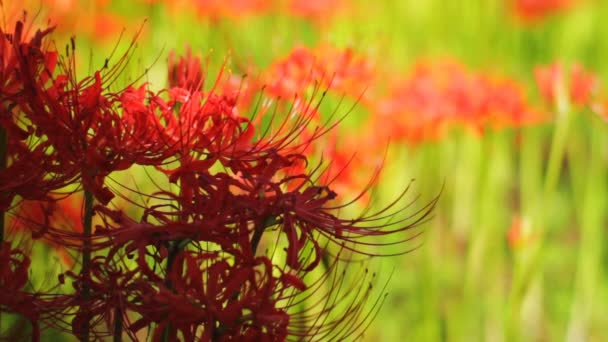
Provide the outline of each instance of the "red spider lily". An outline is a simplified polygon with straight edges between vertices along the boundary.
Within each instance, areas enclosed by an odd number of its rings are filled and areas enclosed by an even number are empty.
[[[10,114],[10,110],[6,109],[15,105],[15,97],[21,95],[24,85],[22,80],[20,80],[19,70],[22,64],[26,66],[22,72],[30,73],[30,77],[38,77],[41,82],[45,82],[48,77],[44,71],[48,70],[52,72],[56,63],[57,53],[49,50],[43,45],[46,38],[53,30],[53,28],[47,28],[42,31],[38,30],[28,39],[31,34],[30,28],[26,27],[26,19],[24,14],[22,21],[16,21],[14,31],[9,32],[7,28],[0,27],[0,31],[2,35],[0,42],[0,71],[1,79],[0,90],[2,95],[3,115]]]
[[[210,167],[217,161],[227,164],[230,154],[241,153],[246,149],[253,134],[253,127],[246,118],[239,116],[236,111],[235,98],[231,96],[217,95],[213,93],[205,94],[201,91],[192,91],[182,88],[173,88],[167,91],[170,100],[166,101],[158,94],[148,93],[143,87],[138,89],[129,88],[121,95],[121,103],[123,110],[123,119],[121,123],[132,138],[127,143],[124,154],[130,160],[138,164],[160,166],[171,158],[180,162],[181,166],[168,172],[178,175],[178,169]],[[195,162],[190,156],[195,152],[199,160]],[[174,177],[173,182],[178,180]]]
[[[190,48],[188,48],[185,56],[181,56],[177,59],[175,52],[170,52],[168,63],[168,83],[170,88],[183,88],[189,91],[201,90],[204,84],[204,76],[200,58],[193,56]]]
[[[295,48],[288,56],[273,63],[266,71],[262,72],[261,78],[256,80],[235,81],[225,89],[235,91],[239,94],[239,103],[252,104],[252,94],[255,89],[263,89],[264,98],[263,103],[272,103],[273,100],[265,100],[270,96],[285,99],[294,99],[291,111],[295,111],[299,115],[312,114],[312,124],[321,122],[316,106],[312,106],[312,102],[319,90],[324,89],[321,99],[328,93],[350,96],[359,101],[368,102],[362,93],[369,83],[376,79],[372,62],[358,54],[352,49],[339,49],[326,45],[322,45],[313,49],[302,47]],[[327,160],[332,160],[325,171],[322,182],[332,180],[340,173],[339,178],[333,186],[341,186],[340,192],[350,186],[365,185],[360,178],[356,184],[349,179],[350,171],[343,168],[348,165],[350,170],[356,169],[356,164],[347,162],[351,158],[354,151],[342,151],[338,154],[320,141],[315,141],[313,145],[307,143],[317,139],[318,133],[305,129],[299,134],[303,149],[296,152],[311,157],[321,156]],[[284,170],[287,174],[297,175],[302,171],[305,163],[299,161]],[[355,160],[372,159],[371,155],[377,152],[371,146],[364,157]],[[244,87],[248,91],[241,92]],[[312,100],[304,101],[308,97]],[[286,101],[273,101],[280,103]],[[253,126],[258,126],[256,121]],[[336,139],[331,139],[334,144]]]
[[[247,340],[280,340],[287,337],[288,314],[276,306],[285,288],[293,286],[283,284],[274,276],[272,263],[266,258],[258,258],[233,265],[216,253],[200,254],[183,252],[176,257],[175,264],[167,278],[171,284],[170,290],[163,284],[156,284],[149,282],[141,282],[140,292],[135,295],[142,300],[140,304],[136,304],[134,310],[140,313],[142,318],[132,324],[129,329],[136,331],[154,322],[158,323],[152,340],[160,341],[163,333],[169,327],[169,340],[176,340],[180,331],[184,339],[190,341],[195,340],[195,336],[204,341],[216,340],[221,341],[233,340],[237,338]]]
[[[527,21],[535,21],[543,18],[549,15],[559,12],[568,8],[575,4],[577,0],[510,0],[512,8],[518,16]]]
[[[199,234],[198,238],[218,244],[225,250],[235,249],[234,244],[242,237],[253,236],[253,252],[257,246],[256,237],[270,226],[278,225],[287,238],[287,264],[294,269],[312,270],[320,260],[320,248],[314,236],[320,232],[338,243],[342,239],[355,243],[361,236],[386,234],[373,227],[365,227],[366,222],[374,222],[387,212],[347,221],[341,220],[329,213],[328,201],[334,199],[335,193],[327,187],[309,186],[311,175],[306,173],[294,175],[284,171],[307,158],[299,153],[283,149],[283,143],[269,145],[264,143],[250,142],[251,147],[236,155],[231,147],[214,149],[214,145],[200,139],[207,137],[205,131],[198,131],[197,139],[181,132],[175,135],[175,145],[188,146],[179,152],[182,157],[179,168],[166,172],[170,182],[180,183],[180,194],[175,195],[168,191],[156,193],[155,197],[179,203],[180,211],[167,206],[159,206],[147,209],[144,217],[153,217],[162,224],[173,226],[160,236],[156,229],[136,228],[140,232],[147,230],[152,238],[166,241],[184,238],[201,222],[206,222],[206,232]],[[196,127],[198,120],[204,120],[207,113],[230,117],[231,106],[226,106],[227,110],[220,110],[223,106],[211,107],[209,111],[198,108],[200,92],[191,92],[181,89],[178,94],[193,99],[193,103],[185,102],[178,110],[180,119],[192,117],[194,124],[188,125]],[[317,256],[306,266],[300,265],[299,256],[306,243],[312,243],[317,251]],[[218,160],[236,176],[221,172],[212,173],[211,168]],[[235,135],[222,133],[222,137],[234,135],[237,140],[247,132],[237,130]],[[410,228],[409,223],[390,232],[404,231]],[[219,118],[213,123],[220,125],[232,124]],[[222,104],[208,99],[204,105]],[[138,244],[153,243],[142,237]],[[189,151],[197,151],[196,155],[185,157]],[[241,243],[240,249],[246,248],[247,243]],[[234,188],[239,189],[238,193],[230,192]],[[162,108],[175,108],[171,104]],[[262,140],[282,141],[280,139],[266,139]],[[219,94],[214,96],[219,99],[223,98]],[[125,243],[132,238],[124,238]],[[220,141],[220,137],[213,139]]]
[[[541,115],[526,103],[521,87],[512,80],[492,77],[483,74],[470,72],[458,63],[446,62],[442,63],[419,63],[409,78],[396,84],[391,91],[389,96],[378,103],[377,108],[378,116],[374,118],[378,125],[391,127],[391,137],[413,142],[440,138],[448,125],[456,123],[465,125],[476,131],[482,131],[487,125],[502,126],[518,126],[536,122],[542,119]]]
[[[63,312],[64,316],[61,320],[66,322],[66,317],[73,316],[69,327],[62,326],[61,321],[53,322],[55,326],[60,329],[72,332],[76,337],[81,335],[80,329],[85,322],[89,323],[94,333],[95,339],[100,339],[112,334],[121,335],[124,330],[134,341],[138,339],[126,328],[130,323],[127,310],[132,300],[133,293],[138,290],[138,269],[130,270],[121,262],[117,263],[110,259],[99,256],[91,259],[90,273],[87,277],[71,272],[59,275],[60,284],[65,284],[67,278],[72,280],[72,285],[76,291],[74,295],[63,295],[53,299],[52,304],[56,312]],[[86,298],[81,294],[86,285],[87,293]],[[73,311],[75,307],[79,308],[74,314]]]
[[[26,198],[44,198],[49,188],[56,188],[63,185],[66,177],[47,177],[49,160],[44,158],[47,145],[43,142],[32,141],[31,137],[37,128],[32,123],[25,120],[19,115],[20,109],[19,103],[24,103],[28,85],[23,79],[28,78],[35,82],[43,83],[47,81],[57,61],[57,53],[53,51],[48,51],[44,45],[45,38],[53,29],[37,30],[27,42],[26,37],[29,33],[24,22],[18,21],[13,32],[9,33],[0,27],[0,80],[0,119],[1,129],[6,136],[6,141],[2,142],[7,164],[0,172],[0,209],[7,210],[16,195]]]
[[[226,154],[223,163],[230,172],[217,172],[204,160],[196,160],[207,153],[201,144],[197,154],[192,154],[186,163],[182,157],[180,167],[166,174],[170,182],[179,180],[180,192],[162,191],[150,196],[164,203],[147,207],[139,224],[119,214],[108,213],[117,224],[98,230],[100,241],[92,243],[96,249],[110,248],[109,258],[120,254],[120,250],[136,259],[140,274],[146,277],[144,293],[135,297],[143,299],[141,305],[133,310],[142,314],[142,319],[132,325],[131,330],[136,331],[156,321],[160,326],[155,330],[156,339],[167,333],[177,339],[178,331],[187,339],[202,333],[203,340],[233,336],[260,338],[265,334],[269,337],[280,338],[286,334],[289,316],[274,304],[273,286],[255,288],[255,295],[247,296],[243,289],[233,287],[256,274],[250,263],[255,257],[266,232],[277,231],[286,239],[285,269],[294,271],[296,275],[286,270],[278,280],[286,285],[302,291],[307,288],[300,275],[317,268],[326,252],[319,239],[319,233],[347,249],[367,254],[373,252],[357,249],[361,246],[380,247],[361,240],[364,236],[375,236],[407,231],[424,219],[431,207],[419,212],[420,217],[407,224],[407,218],[395,220],[396,226],[384,232],[374,223],[395,217],[385,211],[352,220],[341,220],[330,213],[334,208],[327,205],[336,196],[329,188],[314,186],[310,174],[290,174],[283,171],[306,158],[281,147],[288,144],[253,141],[247,154]],[[296,315],[294,335],[311,334],[347,335],[362,328],[361,320],[349,318],[354,314],[363,316],[363,322],[369,318],[359,305],[346,305],[347,318],[335,320],[320,319],[321,328],[314,329],[304,322],[315,323],[308,315]],[[179,257],[178,245],[198,249],[209,243],[235,262],[216,261],[212,255],[202,254],[196,265],[208,265],[202,271],[200,266],[185,268],[189,261]],[[217,288],[224,289],[219,296],[203,292],[196,298],[192,292],[181,294],[180,290],[193,281],[179,278],[195,274],[195,279],[202,278],[201,272],[212,279],[218,278]],[[317,304],[322,308],[318,314],[328,314],[337,298],[329,296],[327,307]],[[167,260],[166,274],[150,264],[162,264]],[[357,326],[353,331],[337,329],[345,323]],[[369,292],[362,291],[360,296],[367,297]],[[151,247],[159,252],[150,255]],[[204,291],[205,286],[194,286]],[[295,182],[297,186],[288,186]],[[212,285],[217,283],[207,280]]]
[[[234,93],[225,94],[215,92],[222,77],[221,72],[213,88],[206,93],[202,89],[205,78],[200,61],[189,53],[186,57],[181,57],[176,61],[173,53],[169,60],[169,80],[171,87],[158,93],[148,92],[145,86],[137,88],[129,87],[120,95],[120,101],[123,112],[122,125],[132,138],[127,141],[128,146],[125,150],[125,155],[131,153],[129,159],[138,164],[161,166],[168,158],[179,159],[182,168],[191,167],[189,160],[192,153],[198,154],[197,158],[207,157],[205,161],[199,160],[196,167],[206,164],[211,167],[215,162],[224,160],[226,154],[236,153],[246,148],[254,132],[253,127],[249,120],[239,114],[236,104],[238,94]]]
[[[242,171],[237,165],[247,161],[256,161],[256,155],[264,155],[272,149],[286,151],[288,144],[291,151],[302,151],[313,140],[326,132],[327,128],[315,128],[309,131],[307,128],[316,115],[318,104],[314,104],[312,100],[305,102],[296,98],[291,108],[287,108],[285,101],[277,101],[269,122],[258,129],[258,139],[254,139],[254,126],[260,126],[263,117],[268,117],[269,106],[251,102],[255,86],[246,91],[246,95],[224,82],[221,73],[212,89],[207,92],[200,90],[204,79],[199,60],[188,56],[170,64],[170,78],[176,85],[166,91],[155,94],[146,91],[143,87],[138,89],[128,88],[121,96],[123,111],[123,122],[128,126],[125,130],[138,137],[128,142],[138,144],[146,150],[155,152],[142,154],[143,159],[134,161],[140,164],[155,163],[169,157],[178,157],[180,164],[179,168],[184,170],[194,167],[198,169],[207,168],[218,162],[238,173]],[[252,110],[247,106],[256,106],[252,120],[243,117],[240,113]],[[278,108],[287,109],[287,113],[279,117]],[[197,161],[192,165],[192,153],[196,154]],[[176,73],[183,75],[180,79],[171,76]],[[149,160],[149,155],[158,155],[156,159]],[[173,174],[179,170],[166,171]],[[175,183],[177,177],[170,180]]]
[[[299,276],[281,270],[266,257],[257,257],[253,259],[237,257],[238,262],[233,263],[218,252],[203,253],[190,251],[177,254],[166,281],[161,281],[158,277],[150,278],[134,277],[116,268],[112,274],[120,276],[108,278],[104,281],[94,281],[93,287],[101,300],[95,300],[90,316],[100,318],[99,322],[106,322],[107,327],[106,333],[99,329],[96,334],[100,337],[113,331],[109,328],[121,326],[130,334],[135,334],[152,323],[156,323],[153,340],[160,341],[167,331],[170,340],[177,340],[180,335],[185,341],[235,340],[282,340],[286,338],[308,338],[321,340],[328,337],[343,338],[360,335],[378,310],[380,297],[372,307],[372,311],[364,311],[364,304],[371,298],[372,280],[365,279],[369,276],[367,270],[356,276],[350,286],[345,272],[339,269],[336,263],[329,265],[323,276],[308,287]],[[141,318],[129,323],[127,315],[118,321],[114,320],[124,308],[139,313]],[[93,271],[93,279],[103,273]],[[111,279],[122,279],[122,285]],[[99,265],[104,265],[103,259],[99,258]],[[338,308],[342,314],[336,314]]]
[[[353,49],[338,49],[324,44],[313,49],[304,47],[297,47],[285,58],[273,63],[263,77],[265,81],[267,92],[271,95],[287,98],[291,98],[295,95],[302,95],[312,85],[316,85],[321,88],[349,95],[358,98],[362,95],[367,86],[374,80],[374,70],[372,62],[358,55]]]
[[[559,63],[554,63],[550,65],[538,66],[534,72],[537,85],[544,100],[552,106],[556,104],[559,87],[563,87],[564,92],[563,96],[569,96],[569,101],[577,106],[581,107],[589,105],[594,94],[597,90],[599,86],[599,82],[597,76],[586,70],[580,64],[573,64],[568,75],[564,75],[564,67]]]
[[[42,179],[61,180],[39,190],[50,200],[53,191],[82,186],[86,197],[81,228],[62,229],[56,219],[58,202],[40,202],[36,208],[17,215],[21,223],[42,228],[34,232],[57,244],[83,252],[80,272],[66,272],[59,281],[73,280],[74,293],[46,295],[52,298],[43,323],[65,329],[82,339],[113,334],[118,339],[125,333],[134,338],[146,328],[153,331],[153,340],[268,340],[360,337],[383,299],[374,302],[369,312],[363,303],[372,298],[367,271],[352,276],[339,267],[355,255],[374,256],[406,253],[404,245],[418,234],[413,229],[428,218],[437,199],[408,215],[412,202],[399,207],[403,194],[387,207],[348,219],[337,216],[341,209],[350,204],[336,205],[332,181],[323,181],[323,165],[309,166],[307,154],[313,141],[325,135],[336,122],[318,123],[319,99],[301,100],[309,89],[296,70],[297,90],[285,103],[277,98],[274,105],[254,106],[249,117],[242,116],[238,93],[224,86],[221,73],[210,91],[201,86],[206,76],[199,61],[190,55],[170,62],[170,88],[155,93],[133,83],[117,93],[108,90],[122,71],[129,53],[115,63],[79,80],[75,74],[74,42],[65,57],[58,58],[58,71],[47,66],[44,79],[31,71],[29,57],[18,49],[16,73],[21,89],[9,98],[17,116],[34,129],[24,131],[33,142],[23,148],[24,161],[39,152],[44,167]],[[362,62],[353,61],[352,55],[340,52],[334,63],[313,67],[313,76],[330,90],[346,91],[368,77]],[[157,171],[152,180],[157,189],[151,193],[119,184],[124,191],[132,190],[139,202],[106,184],[110,176],[135,164],[153,166]],[[139,208],[137,219],[124,211],[109,209],[109,201],[117,194]],[[95,230],[89,227],[94,212],[99,218]],[[344,164],[338,153],[331,153],[337,164]],[[268,86],[280,95],[282,85]],[[91,210],[93,194],[99,203]],[[397,245],[398,249],[384,250],[387,245]],[[325,268],[321,276],[313,270]],[[368,239],[383,236],[382,242]],[[91,251],[105,256],[91,257]]]
[[[26,71],[28,65],[26,56],[20,56],[20,67],[19,74],[24,88],[23,95],[17,99],[18,108],[22,116],[37,129],[32,134],[33,138],[40,142],[34,151],[40,150],[44,151],[43,160],[47,161],[45,172],[55,178],[61,179],[64,183],[57,183],[57,188],[76,183],[80,180],[85,190],[91,192],[101,203],[106,203],[114,196],[103,184],[106,176],[111,172],[128,168],[132,163],[121,153],[131,136],[123,130],[117,104],[117,95],[106,90],[124,66],[127,54],[116,64],[95,72],[94,75],[77,81],[75,74],[74,40],[68,57],[59,61],[59,75],[53,77],[47,82],[43,82]]]
[[[179,211],[169,204],[155,206],[146,210],[143,219],[152,218],[161,223],[161,227],[154,227],[147,224],[122,224],[122,229],[112,229],[108,232],[113,238],[114,246],[126,246],[127,250],[139,250],[143,253],[147,245],[161,246],[163,242],[187,239],[212,242],[225,251],[239,250],[247,255],[254,255],[261,236],[266,231],[277,230],[283,234],[288,243],[286,250],[286,264],[295,270],[311,271],[320,263],[322,253],[318,238],[318,233],[338,245],[346,244],[345,248],[366,254],[366,250],[359,250],[358,246],[367,246],[361,239],[366,236],[377,236],[408,231],[426,218],[432,208],[432,204],[414,215],[394,220],[394,227],[384,226],[386,230],[375,224],[395,215],[383,210],[371,215],[348,220],[339,219],[331,213],[329,202],[337,196],[330,188],[311,185],[310,175],[303,174],[295,176],[284,175],[282,170],[303,156],[293,155],[283,156],[273,153],[245,168],[241,168],[246,162],[234,171],[240,171],[241,177],[234,178],[224,173],[209,174],[209,169],[182,170],[181,189],[188,189],[189,196],[167,192],[154,194],[154,198],[165,198],[168,203],[179,203]],[[314,247],[315,255],[307,264],[301,264],[302,253],[308,244]],[[294,188],[287,185],[296,181],[299,186]],[[230,188],[239,188],[239,193],[231,193]]]
[[[37,133],[53,150],[52,157],[61,168],[52,171],[69,175],[73,183],[81,176],[82,182],[85,189],[92,192],[102,203],[106,203],[114,196],[103,185],[103,179],[112,171],[125,169],[130,165],[121,161],[121,156],[114,154],[120,144],[120,135],[116,133],[116,124],[119,120],[111,102],[101,94],[102,88],[102,78],[98,72],[93,79],[87,79],[80,83],[75,83],[66,76],[61,76],[54,80],[53,85],[46,90],[38,84],[30,81],[28,85],[32,90],[26,101],[20,102],[20,110],[42,131]],[[91,135],[91,129],[96,132]]]

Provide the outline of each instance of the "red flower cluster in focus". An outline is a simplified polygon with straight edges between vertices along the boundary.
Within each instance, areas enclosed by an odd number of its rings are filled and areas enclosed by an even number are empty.
[[[11,217],[15,228],[9,235],[30,234],[35,244],[43,240],[57,250],[78,256],[47,291],[27,292],[28,272],[35,272],[26,252],[3,242],[0,252],[2,292],[0,311],[21,316],[32,322],[31,338],[40,339],[40,327],[52,327],[69,332],[81,340],[128,337],[136,341],[140,335],[150,333],[154,340],[219,341],[237,340],[336,339],[360,337],[383,299],[372,292],[373,274],[352,271],[349,262],[353,255],[394,255],[382,249],[384,245],[404,244],[417,234],[412,229],[426,220],[434,207],[435,200],[411,214],[410,203],[395,202],[388,207],[347,219],[337,215],[346,205],[337,205],[331,182],[320,181],[324,165],[309,165],[311,143],[326,135],[336,122],[319,123],[317,99],[307,99],[303,89],[311,85],[289,61],[279,65],[280,79],[296,86],[268,82],[268,91],[257,94],[258,101],[244,101],[240,90],[228,86],[222,75],[209,86],[199,58],[191,55],[169,57],[169,87],[156,92],[136,81],[122,88],[116,84],[128,61],[134,40],[124,55],[83,77],[75,76],[76,48],[73,39],[62,56],[49,47],[50,28],[28,35],[26,23],[19,21],[11,31],[2,27],[0,49],[1,132],[4,137],[4,166],[0,169],[2,214]],[[353,83],[369,79],[363,64],[348,51],[331,58],[337,65],[310,70],[327,82],[317,86],[349,92]],[[121,183],[118,172],[144,169],[155,190],[143,191],[140,182],[132,187]],[[75,199],[82,202],[79,212],[63,210],[63,204]],[[274,110],[255,103],[279,101]],[[310,55],[303,51],[291,60],[310,59]],[[281,100],[274,96],[292,92],[298,95]],[[379,235],[395,238],[374,241]],[[131,208],[115,205],[119,199]]]

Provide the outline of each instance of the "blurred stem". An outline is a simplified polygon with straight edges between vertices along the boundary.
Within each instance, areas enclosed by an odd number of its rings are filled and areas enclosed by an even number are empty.
[[[566,150],[566,146],[571,118],[570,111],[570,103],[564,84],[559,84],[556,88],[557,97],[555,126],[551,139],[549,156],[546,169],[542,183],[542,187],[539,200],[528,208],[531,212],[533,232],[535,241],[529,244],[518,257],[512,289],[508,317],[510,328],[510,333],[517,334],[508,339],[519,338],[519,333],[523,331],[518,328],[518,318],[521,313],[522,302],[533,284],[542,283],[542,271],[541,267],[544,243],[547,229],[547,214],[545,207],[550,206],[557,188],[563,160]],[[538,144],[537,148],[542,148],[542,144]]]
[[[460,133],[455,144],[458,149],[455,153],[457,153],[458,158],[452,162],[456,166],[449,172],[453,172],[454,178],[459,180],[453,184],[455,194],[457,194],[457,198],[453,199],[452,214],[452,226],[459,239],[469,239],[473,225],[473,219],[474,213],[478,211],[475,205],[480,202],[475,200],[477,192],[479,191],[479,172],[482,159],[481,157],[482,153],[479,138],[465,132]]]
[[[469,318],[469,339],[482,340],[500,340],[504,335],[504,327],[502,315],[498,308],[503,307],[504,289],[501,285],[500,277],[504,272],[504,254],[502,246],[504,246],[504,230],[510,210],[505,200],[508,196],[511,172],[510,147],[508,143],[511,136],[506,132],[492,132],[480,140],[480,148],[483,167],[479,171],[479,190],[475,200],[478,209],[473,230],[470,235],[470,247],[468,252],[465,276],[465,288],[466,302],[473,316]]]
[[[547,168],[544,180],[542,196],[543,202],[537,210],[539,210],[539,214],[536,220],[536,224],[539,235],[539,242],[541,244],[546,230],[546,214],[544,207],[551,198],[555,192],[559,178],[563,159],[566,149],[566,143],[568,139],[568,131],[571,119],[570,110],[570,104],[565,84],[562,82],[557,84],[556,89],[557,96],[556,105],[557,116],[555,126],[552,137],[550,151]],[[539,252],[541,246],[539,244]]]
[[[475,213],[481,213],[484,208],[484,203],[488,196],[488,191],[495,190],[487,187],[487,173],[488,155],[484,150],[488,144],[484,139],[467,133],[464,137],[467,143],[462,154],[471,164],[467,175],[469,187],[457,190],[458,198],[454,207],[463,208],[468,206],[468,230],[465,237],[469,244],[466,253],[464,265],[463,304],[469,308],[465,316],[465,323],[464,336],[459,336],[464,340],[482,340],[481,329],[483,298],[479,296],[481,274],[483,269],[483,257],[488,233],[487,228],[482,225],[481,215]]]
[[[568,116],[564,114],[564,117],[557,122],[556,127],[553,133],[551,148],[548,163],[543,189],[543,199],[549,199],[555,191],[559,177],[568,134],[569,120]],[[538,227],[542,229],[539,233],[544,233],[545,227],[545,217],[544,210],[540,216],[541,220]]]
[[[8,142],[6,130],[2,127],[0,127],[0,171],[5,169],[7,164],[7,159],[6,161],[7,153],[7,148]],[[5,220],[5,211],[1,209],[0,214],[0,249],[4,248],[3,247],[4,240]],[[2,331],[2,313],[0,309],[0,334]]]
[[[91,252],[92,217],[93,213],[94,195],[89,191],[85,189],[84,196],[84,202],[83,233],[83,243],[82,266],[81,276],[84,279],[82,291],[82,298],[84,302],[84,308],[85,312],[89,310],[90,288],[89,282],[90,274]],[[87,317],[83,324],[80,340],[89,342],[90,328],[90,323]]]
[[[538,237],[537,244],[535,244],[532,251],[530,268],[527,275],[534,274],[539,266],[540,259],[546,232],[547,220],[547,213],[545,208],[553,198],[555,193],[560,175],[561,168],[566,149],[566,143],[568,139],[568,131],[570,124],[570,110],[569,101],[564,92],[558,97],[557,106],[557,122],[552,137],[548,163],[544,179],[542,193],[542,200],[535,209],[537,213],[534,223]]]
[[[528,227],[531,218],[535,213],[537,203],[541,201],[542,187],[542,145],[543,138],[541,130],[535,127],[527,127],[520,130],[521,138],[519,155],[520,159],[519,171],[520,175],[519,186],[519,207],[521,218],[522,230]],[[519,247],[515,247],[514,254],[513,277],[506,316],[507,323],[506,336],[506,341],[520,340],[519,321],[520,307],[521,301],[524,295],[524,268],[527,255],[523,254],[526,245]]]
[[[602,268],[602,226],[605,216],[603,208],[606,204],[606,197],[604,192],[597,189],[605,189],[605,173],[602,167],[601,153],[606,142],[604,136],[605,132],[600,129],[604,128],[594,126],[585,128],[590,132],[589,143],[589,159],[581,158],[581,152],[573,156],[576,162],[571,163],[571,167],[579,170],[584,176],[584,194],[581,200],[574,201],[577,205],[577,212],[581,227],[581,233],[575,280],[573,289],[574,293],[566,336],[566,341],[589,340],[588,333],[594,299],[596,292],[598,270]]]
[[[7,165],[7,157],[8,139],[6,130],[2,127],[0,127],[0,170],[4,170]],[[0,248],[2,248],[2,242],[4,241],[5,219],[5,212],[3,209],[0,213]]]
[[[421,274],[421,285],[423,316],[424,317],[420,339],[427,341],[434,341],[439,340],[442,334],[442,320],[439,297],[437,271],[436,267],[441,263],[439,254],[438,243],[440,236],[436,233],[440,230],[436,228],[427,236],[424,246],[423,262],[424,270]],[[439,145],[435,143],[429,143],[419,149],[419,154],[418,156],[421,167],[426,176],[420,180],[420,188],[422,193],[431,193],[436,190],[436,180],[442,163]]]

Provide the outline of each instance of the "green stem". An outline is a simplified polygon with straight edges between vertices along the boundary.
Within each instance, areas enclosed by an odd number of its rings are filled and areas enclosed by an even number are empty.
[[[584,174],[585,183],[583,187],[584,195],[580,201],[576,201],[578,218],[581,229],[581,234],[576,273],[574,283],[570,317],[566,334],[566,341],[574,341],[587,338],[592,321],[591,317],[598,283],[598,271],[602,266],[602,223],[605,219],[604,209],[606,202],[606,197],[604,193],[597,190],[605,188],[605,173],[602,167],[602,149],[605,145],[604,132],[601,127],[587,127],[591,133],[589,140],[589,158],[578,158],[578,162],[571,164],[573,168],[581,168],[581,174]]]
[[[541,267],[545,235],[547,230],[547,213],[544,207],[549,206],[558,186],[562,164],[566,150],[566,146],[571,118],[569,98],[562,86],[556,89],[558,94],[556,106],[557,116],[551,140],[550,150],[539,199],[535,204],[531,205],[533,230],[534,230],[535,242],[530,245],[529,249],[524,250],[518,257],[515,271],[516,275],[513,282],[508,315],[508,319],[514,333],[517,338],[521,331],[518,327],[517,320],[519,316],[523,299],[534,284],[542,284],[543,277]]]
[[[537,204],[542,200],[542,181],[543,177],[542,166],[542,145],[543,137],[539,128],[533,127],[528,127],[520,129],[521,139],[519,154],[519,207],[521,218],[524,222],[524,224],[534,216]],[[506,316],[506,341],[520,340],[519,317],[520,310],[525,288],[524,283],[524,268],[526,259],[525,250],[514,250],[513,280],[511,286],[510,294],[508,300]]]
[[[544,207],[549,205],[557,187],[564,155],[566,150],[566,143],[568,139],[568,130],[570,122],[569,107],[566,101],[558,106],[558,118],[551,142],[551,146],[547,168],[545,175],[542,192],[542,200],[536,208],[537,215],[535,219],[535,223],[538,240],[532,251],[529,270],[526,274],[530,276],[534,274],[534,270],[540,266],[539,264],[545,236],[547,228],[547,213]]]
[[[83,243],[82,266],[81,274],[83,279],[84,279],[82,291],[82,299],[84,303],[81,309],[84,309],[85,312],[89,310],[90,288],[89,284],[91,257],[91,243],[92,225],[93,207],[94,199],[93,195],[89,190],[84,192],[85,200],[84,206],[85,208],[83,222]],[[80,336],[80,341],[89,341],[90,331],[90,323],[87,318],[83,324]]]
[[[536,223],[540,237],[539,241],[542,242],[546,228],[546,213],[543,209],[555,192],[560,175],[562,163],[566,150],[566,145],[568,138],[568,132],[571,120],[569,99],[563,84],[557,87],[556,91],[558,95],[556,105],[557,114],[556,125],[552,135],[551,146],[547,168],[543,185],[542,197],[543,201],[539,208],[539,216]]]
[[[172,266],[177,255],[181,249],[182,243],[181,245],[182,240],[176,240],[169,244],[169,253],[167,258],[166,267],[166,272],[165,285],[169,290],[173,290],[172,284],[169,278],[169,274],[172,268]],[[171,324],[167,324],[163,332],[161,340],[164,342],[170,341],[170,334],[173,328],[172,328]]]
[[[277,219],[276,218],[272,216],[267,216],[264,220],[261,224],[261,225],[258,224],[254,231],[251,242],[251,245],[253,256],[255,256],[258,247],[262,237],[265,230],[265,229],[278,223]]]

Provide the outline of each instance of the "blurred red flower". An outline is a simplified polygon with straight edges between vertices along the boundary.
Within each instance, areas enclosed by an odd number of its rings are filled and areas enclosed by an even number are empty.
[[[408,78],[398,80],[391,86],[388,96],[380,100],[376,105],[374,124],[382,128],[393,138],[414,142],[441,138],[449,125],[456,124],[463,125],[478,133],[489,127],[518,126],[537,122],[542,119],[542,115],[527,103],[521,86],[513,80],[482,73],[469,71],[460,63],[451,61],[428,62],[424,61],[417,64]]]
[[[338,13],[346,7],[347,1],[343,0],[290,0],[288,10],[292,15],[308,19],[317,23],[321,23],[326,20],[327,20]]]
[[[28,200],[21,201],[18,206],[14,211],[13,217],[9,221],[10,235],[21,234],[30,235],[35,240],[39,239],[55,250],[63,264],[70,267],[74,264],[74,260],[65,245],[80,245],[79,234],[83,232],[82,225],[82,217],[83,199],[81,194],[73,194],[67,197],[42,201]]]
[[[535,21],[543,18],[547,16],[569,8],[577,1],[575,0],[510,0],[512,8],[519,17],[527,21]]]
[[[191,3],[195,8],[200,16],[213,19],[230,18],[237,18],[249,15],[261,13],[266,11],[270,8],[271,2],[263,0],[196,0]]]
[[[326,90],[339,94],[344,94],[358,99],[370,84],[374,82],[375,76],[374,63],[351,48],[340,49],[329,45],[320,45],[314,48],[300,46],[293,49],[287,57],[273,62],[267,71],[263,72],[262,81],[267,85],[266,89],[269,95],[279,96],[289,99],[297,95],[301,95],[312,86],[316,86],[322,91]]]
[[[563,86],[564,96],[569,96],[568,100],[575,105],[581,107],[589,105],[592,98],[599,88],[599,81],[596,75],[586,70],[579,64],[573,64],[569,70],[565,70],[561,63],[556,62],[552,64],[537,66],[534,71],[537,85],[541,95],[546,102],[551,106],[555,106],[556,104],[559,88]]]

